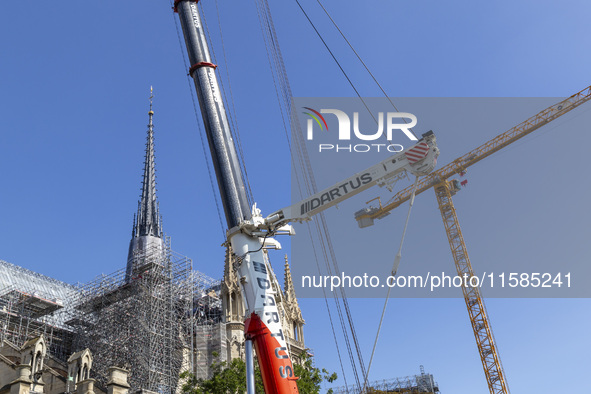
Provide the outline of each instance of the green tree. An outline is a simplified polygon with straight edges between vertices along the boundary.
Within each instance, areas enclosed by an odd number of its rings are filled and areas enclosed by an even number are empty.
[[[235,394],[242,394],[246,392],[246,365],[244,361],[236,358],[229,363],[225,361],[214,361],[211,366],[212,375],[210,379],[197,379],[194,374],[186,371],[181,374],[181,378],[186,380],[182,387],[183,394],[216,394],[220,393]],[[257,393],[264,393],[261,375],[257,365],[255,365],[255,387]],[[218,358],[218,353],[213,353],[214,358]]]
[[[337,374],[328,372],[325,368],[319,369],[313,366],[312,357],[302,352],[301,359],[301,364],[294,364],[294,374],[300,378],[297,381],[298,390],[302,394],[320,394],[321,384],[324,380],[330,383],[334,382],[337,378]],[[327,393],[332,393],[332,389],[329,389]]]
[[[232,394],[243,394],[246,390],[246,366],[244,361],[240,359],[233,359],[230,363],[223,361],[216,361],[211,365],[212,375],[210,379],[198,379],[191,373],[187,371],[181,374],[181,378],[186,379],[182,387],[183,394],[217,394],[221,393]],[[295,364],[294,369],[295,375],[299,377],[297,381],[298,389],[301,394],[318,394],[320,391],[320,386],[323,381],[331,383],[337,379],[336,373],[330,373],[325,369],[321,370],[313,366],[311,357],[304,354],[301,359],[302,365]],[[261,374],[258,366],[255,362],[255,389],[258,394],[264,394]],[[218,356],[215,352],[213,357],[217,358]],[[332,394],[332,389],[327,392]]]

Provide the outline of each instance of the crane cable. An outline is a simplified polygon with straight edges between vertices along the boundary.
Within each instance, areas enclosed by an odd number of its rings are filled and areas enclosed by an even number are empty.
[[[320,0],[317,0],[317,2],[345,41],[381,91],[392,106],[397,112],[398,109],[383,88],[375,76],[363,60],[325,7]],[[336,63],[368,110],[367,106],[359,94],[359,93],[336,58],[333,52],[332,52],[314,24],[309,17],[298,0],[295,0],[309,22]],[[415,195],[419,177],[417,175],[411,198],[409,209],[398,253],[396,254],[392,273],[392,277],[396,274],[401,258],[401,252]],[[365,375],[362,393],[365,389],[378,340],[389,297],[391,291],[391,287],[389,287],[374,344],[367,371]],[[411,131],[416,138],[416,136],[412,130]],[[403,119],[406,124],[407,122]]]
[[[348,39],[320,0],[316,0],[325,13],[339,33],[344,40],[348,45],[355,55],[381,91],[385,97],[396,111],[399,112],[397,107],[388,95],[373,73],[372,72]],[[412,129],[408,129],[418,140],[418,138]],[[402,119],[406,124],[407,122],[403,117]]]
[[[291,160],[294,168],[298,167],[296,157],[300,158],[299,162],[305,179],[304,185],[307,192],[303,192],[299,177],[295,177],[298,189],[301,196],[312,194],[315,187],[310,165],[304,146],[298,141],[301,135],[296,115],[291,105],[292,93],[277,39],[267,0],[257,0],[256,3],[261,29],[266,47],[271,71],[282,116],[286,138],[289,146],[296,148],[292,151]],[[337,348],[337,354],[343,376],[346,382],[346,375],[343,366],[333,321],[326,294],[324,293],[326,305],[334,341]],[[360,388],[360,381],[355,369],[355,365],[342,314],[337,300],[336,300],[340,323],[347,342],[347,348],[357,381],[357,384]],[[315,241],[321,237],[313,237],[310,224],[308,225],[312,248],[318,270],[320,269]],[[285,112],[292,126],[296,131],[294,135],[297,143],[291,145],[284,114]],[[323,255],[327,256],[326,249],[323,247]]]
[[[278,80],[279,76],[275,77],[275,71],[272,65],[271,54],[270,56],[271,51],[269,47],[265,33],[269,29],[265,29],[263,22],[263,17],[259,6],[259,2],[255,0],[255,5],[257,9],[257,14],[261,31],[263,34],[263,40],[265,44],[268,63],[271,72],[270,73],[272,77],[275,91],[280,110],[282,121],[283,127],[285,134],[288,146],[290,153],[292,152],[291,147],[291,139],[290,137],[285,114],[288,110],[284,110],[279,92],[278,83],[277,78]],[[293,156],[294,155],[290,155],[291,159],[292,165],[294,165]]]
[[[361,95],[344,69],[322,36],[315,25],[306,12],[299,1],[300,0],[295,0],[300,9],[314,30],[337,65],[340,70],[347,80],[363,104],[376,123],[377,124],[379,123],[369,108],[367,104]]]
[[[398,270],[401,259],[401,253],[413,205],[418,185],[419,176],[416,176],[411,196],[409,202],[409,206],[398,251],[395,257],[391,273],[391,277],[395,276]],[[371,367],[378,341],[382,325],[386,310],[392,287],[388,286],[388,289],[380,319],[368,366],[366,374],[364,378],[363,390],[360,392],[364,392],[366,388]]]
[[[267,0],[258,0],[257,5],[261,26],[273,77],[275,82],[275,71],[277,75],[277,82],[275,86],[280,108],[288,114],[288,108],[291,109],[290,123],[295,132],[296,143],[290,146],[296,146],[292,153],[292,162],[295,168],[299,167],[294,157],[300,157],[299,164],[301,168],[307,193],[303,193],[299,177],[295,177],[301,196],[312,194],[317,190],[316,185],[305,146],[301,141],[301,131],[295,110],[291,105],[292,94],[276,35]],[[360,390],[361,386],[354,358],[341,307],[336,293],[335,302],[342,329],[357,385]],[[334,251],[330,242],[330,236],[325,229],[324,235],[319,222],[316,222],[316,230],[320,236],[316,239],[323,239],[321,243],[327,268],[330,272],[329,255],[333,258],[332,262],[338,271],[338,265],[334,257]],[[346,381],[346,375],[343,368],[331,314],[326,298],[325,300],[333,333],[333,337],[337,346],[337,354]],[[352,319],[345,295],[342,301],[350,324],[352,324]],[[311,235],[313,248],[316,260],[318,260],[314,239]],[[284,121],[286,136],[289,144],[289,135]],[[330,245],[331,253],[327,253],[326,242]],[[354,326],[351,325],[352,336],[356,336]],[[354,340],[357,346],[357,353],[360,357],[360,349],[356,340]],[[278,93],[278,84],[282,94]]]
[[[344,383],[346,388],[348,386],[347,379],[344,369],[339,348],[331,312],[328,302],[328,298],[326,294],[326,290],[325,287],[322,287],[323,294],[326,308],[328,313],[329,320],[338,357],[341,370],[343,374]],[[312,248],[314,254],[314,258],[317,266],[318,272],[321,272],[319,261],[316,251],[315,247]],[[310,242],[313,244],[314,239],[310,230],[310,225],[308,222],[308,234],[310,238]]]

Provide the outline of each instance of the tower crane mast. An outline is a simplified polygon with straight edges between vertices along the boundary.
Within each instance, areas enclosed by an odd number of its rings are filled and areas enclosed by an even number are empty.
[[[491,394],[508,394],[509,390],[497,349],[486,309],[478,287],[462,286],[463,294],[481,359],[489,388]],[[434,189],[457,271],[458,276],[472,278],[474,274],[452,199],[452,195],[457,190],[453,182],[445,181],[436,184]]]
[[[471,278],[474,274],[453,202],[452,197],[460,188],[459,181],[447,179],[463,172],[469,167],[581,105],[591,99],[591,85],[562,101],[549,107],[489,141],[419,180],[416,192],[418,194],[432,187],[434,189],[458,276]],[[478,287],[462,286],[462,290],[490,393],[495,394],[510,394],[486,309]],[[366,208],[357,212],[355,216],[360,227],[372,226],[374,220],[387,216],[389,212],[408,200],[412,194],[413,185],[399,192],[384,206]]]

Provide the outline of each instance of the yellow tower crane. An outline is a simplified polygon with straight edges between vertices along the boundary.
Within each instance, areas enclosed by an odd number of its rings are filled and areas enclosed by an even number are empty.
[[[454,160],[440,169],[421,178],[417,186],[416,195],[432,187],[434,188],[458,275],[470,278],[474,275],[452,199],[453,195],[460,189],[458,180],[447,180],[452,176],[463,173],[467,168],[554,120],[591,99],[591,85],[566,99],[551,106],[466,154]],[[462,289],[489,388],[491,394],[508,394],[509,390],[496,346],[484,303],[478,287],[463,286]],[[374,220],[383,218],[401,204],[410,199],[414,184],[397,193],[387,204],[363,209],[355,215],[361,228],[372,225]]]

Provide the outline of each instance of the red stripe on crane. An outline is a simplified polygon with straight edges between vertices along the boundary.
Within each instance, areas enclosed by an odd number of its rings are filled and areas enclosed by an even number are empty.
[[[425,143],[423,142],[408,150],[405,154],[409,162],[412,164],[424,158],[427,154],[429,150],[429,146]]]

